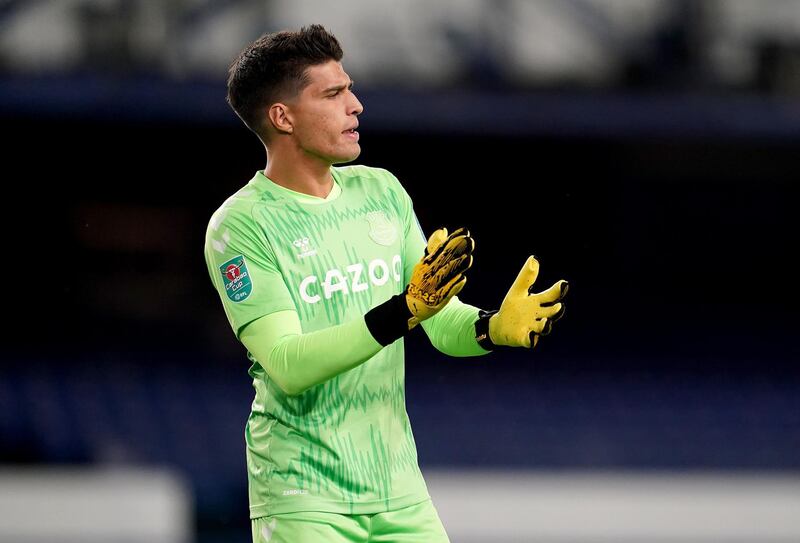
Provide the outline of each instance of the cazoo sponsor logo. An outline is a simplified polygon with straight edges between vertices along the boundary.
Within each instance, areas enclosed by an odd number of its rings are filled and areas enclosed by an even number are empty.
[[[345,296],[367,290],[371,284],[375,286],[382,286],[392,279],[399,284],[402,280],[402,270],[401,259],[398,254],[391,258],[391,265],[382,259],[375,259],[369,262],[366,267],[363,263],[350,264],[343,269],[332,269],[327,271],[322,279],[316,275],[309,275],[302,280],[299,286],[299,292],[302,299],[309,304],[318,303],[322,298],[329,299],[338,292]]]

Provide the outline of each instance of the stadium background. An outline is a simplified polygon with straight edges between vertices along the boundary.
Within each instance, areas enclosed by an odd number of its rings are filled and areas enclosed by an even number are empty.
[[[78,0],[62,1],[0,1],[0,116],[5,135],[7,317],[0,363],[0,538],[4,541],[246,541],[248,534],[243,428],[252,397],[243,348],[234,340],[207,275],[201,250],[209,214],[264,164],[263,149],[224,103],[226,66],[244,45],[264,32],[319,22],[338,35],[365,111],[361,117],[362,163],[394,171],[412,196],[423,229],[466,224],[477,239],[476,261],[462,300],[486,308],[496,308],[529,253],[542,262],[541,288],[564,276],[571,281],[567,315],[535,352],[499,352],[481,359],[450,359],[433,350],[421,332],[407,339],[407,400],[421,463],[454,541],[600,541],[642,537],[667,541],[791,541],[800,534],[800,366],[798,362],[797,210],[800,163],[800,2],[785,0],[647,0],[388,2]],[[464,491],[488,522],[478,523],[457,500]],[[590,516],[612,495],[623,498],[604,518]],[[650,498],[663,513],[651,517],[634,508]]]

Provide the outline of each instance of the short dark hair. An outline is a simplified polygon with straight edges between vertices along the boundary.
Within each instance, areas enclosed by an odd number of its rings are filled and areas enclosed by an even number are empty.
[[[244,49],[229,67],[227,101],[246,126],[261,137],[265,132],[266,108],[279,100],[295,96],[309,83],[306,70],[310,66],[322,64],[331,60],[340,61],[344,54],[337,39],[322,26],[315,24],[296,31],[282,31],[263,35]]]

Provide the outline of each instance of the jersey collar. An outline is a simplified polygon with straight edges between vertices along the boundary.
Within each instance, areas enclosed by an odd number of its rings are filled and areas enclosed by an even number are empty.
[[[263,171],[259,170],[254,177],[254,181],[270,190],[271,192],[281,194],[301,203],[315,205],[324,204],[332,201],[336,199],[341,195],[342,191],[336,170],[333,167],[331,170],[334,183],[331,191],[326,198],[322,198],[295,191],[276,183],[264,175]]]

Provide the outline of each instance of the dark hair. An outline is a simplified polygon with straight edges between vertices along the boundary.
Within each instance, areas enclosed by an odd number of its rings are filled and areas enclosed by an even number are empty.
[[[244,49],[229,67],[227,101],[248,128],[260,136],[264,133],[265,113],[267,107],[284,98],[296,96],[308,83],[306,69],[310,66],[322,64],[330,60],[340,61],[344,54],[337,39],[322,26],[314,24],[296,31],[283,31],[263,35]]]

